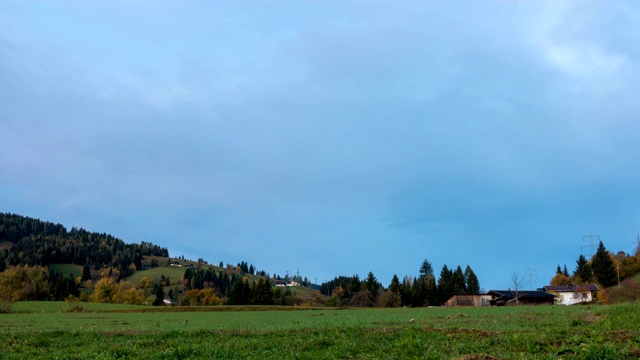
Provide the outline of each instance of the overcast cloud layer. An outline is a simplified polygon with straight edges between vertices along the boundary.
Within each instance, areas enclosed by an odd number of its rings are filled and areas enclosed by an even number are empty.
[[[160,1],[46,2],[2,1],[0,13],[0,210],[112,234],[128,242],[150,241],[169,248],[171,255],[234,263],[244,260],[272,273],[296,272],[319,282],[338,276],[373,272],[386,287],[393,276],[416,275],[422,259],[430,259],[438,274],[442,265],[473,267],[484,289],[509,287],[509,272],[535,270],[537,287],[547,284],[559,263],[573,269],[588,231],[598,234],[610,250],[634,252],[640,225],[640,157],[638,153],[640,101],[640,6],[633,1],[425,3],[408,1],[236,2],[189,3]]]

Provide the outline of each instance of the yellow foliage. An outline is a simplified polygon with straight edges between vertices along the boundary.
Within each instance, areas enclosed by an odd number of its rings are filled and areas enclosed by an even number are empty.
[[[145,299],[141,290],[136,289],[134,285],[130,282],[125,281],[121,281],[118,287],[118,291],[115,297],[114,302],[122,304],[140,305],[144,303]]]
[[[117,298],[118,286],[115,281],[111,278],[106,277],[101,279],[95,284],[94,293],[89,297],[89,301],[93,302],[104,303],[112,303],[116,302]]]
[[[220,304],[220,300],[217,295],[214,289],[205,289],[200,291],[202,294],[201,305],[211,306],[218,305]]]
[[[601,289],[597,291],[597,298],[600,304],[606,304],[609,302],[609,298],[608,294],[605,289]]]
[[[220,305],[221,302],[214,289],[208,289],[200,290],[194,289],[186,292],[182,299],[182,305],[191,306],[197,306],[201,305],[206,306],[211,306]]]
[[[561,273],[557,273],[550,281],[550,285],[555,286],[564,285],[568,285],[570,282],[570,278],[565,275]]]
[[[202,297],[202,293],[198,290],[197,289],[193,289],[186,292],[182,300],[182,305],[191,306],[195,306],[199,305]]]
[[[0,299],[7,301],[36,300],[45,300],[49,298],[49,285],[46,279],[49,275],[48,269],[44,267],[30,267],[26,266],[22,266],[8,267],[5,271],[0,273]]]

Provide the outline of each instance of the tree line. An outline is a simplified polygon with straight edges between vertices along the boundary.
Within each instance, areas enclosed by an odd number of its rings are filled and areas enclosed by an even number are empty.
[[[454,294],[477,294],[481,292],[478,278],[469,265],[464,271],[458,265],[454,271],[444,264],[437,281],[430,261],[425,259],[419,270],[420,275],[416,277],[406,275],[401,282],[397,275],[394,275],[387,289],[378,282],[371,271],[363,281],[356,275],[350,277],[344,276],[337,277],[330,281],[324,282],[321,286],[321,293],[328,296],[339,306],[410,306],[416,307],[441,305]]]

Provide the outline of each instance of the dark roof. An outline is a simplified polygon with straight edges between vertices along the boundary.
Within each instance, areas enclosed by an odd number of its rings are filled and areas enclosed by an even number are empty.
[[[520,299],[547,298],[552,298],[556,296],[547,292],[535,290],[521,290],[517,292]],[[493,295],[500,297],[509,298],[516,298],[516,292],[511,290],[492,290],[487,293]]]
[[[581,291],[595,291],[599,290],[598,286],[594,284],[578,284],[576,285],[571,284],[567,285],[557,285],[559,286],[548,285],[543,288],[546,291],[566,292]]]

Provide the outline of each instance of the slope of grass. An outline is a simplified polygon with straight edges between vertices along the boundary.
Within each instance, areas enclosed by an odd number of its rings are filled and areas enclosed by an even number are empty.
[[[80,277],[82,273],[82,266],[80,265],[68,264],[50,264],[49,267],[50,270],[61,274],[64,276],[68,276],[69,273],[73,274],[73,277],[76,278]]]
[[[162,275],[169,278],[171,285],[178,283],[185,273],[185,269],[182,267],[161,266],[159,267],[146,270],[141,270],[137,271],[132,275],[124,279],[135,284],[139,284],[141,279],[146,276],[152,283],[159,282]]]

